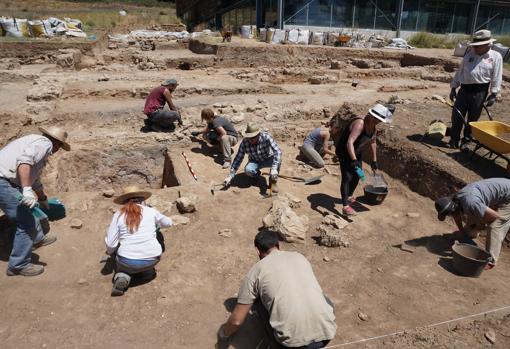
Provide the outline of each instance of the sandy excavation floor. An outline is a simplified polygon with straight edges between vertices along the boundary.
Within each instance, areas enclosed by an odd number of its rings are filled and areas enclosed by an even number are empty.
[[[507,174],[501,165],[482,160],[466,164],[467,156],[436,145],[421,144],[415,141],[432,119],[449,120],[449,108],[429,98],[433,95],[448,96],[451,67],[459,62],[442,53],[447,64],[401,67],[394,51],[363,50],[365,65],[353,60],[354,51],[337,49],[335,59],[321,51],[313,55],[316,62],[296,60],[296,51],[309,49],[282,47],[280,63],[262,64],[268,56],[264,46],[245,45],[259,55],[235,65],[228,50],[206,56],[177,48],[146,53],[128,49],[106,50],[96,48],[85,70],[55,66],[53,58],[20,66],[18,58],[10,57],[0,60],[1,146],[15,137],[36,131],[37,126],[57,123],[69,129],[73,152],[53,155],[44,174],[48,195],[59,197],[66,205],[67,217],[51,224],[51,232],[59,237],[57,243],[36,251],[33,258],[46,266],[45,274],[35,278],[9,278],[0,272],[0,340],[3,348],[94,348],[123,347],[214,348],[217,330],[227,317],[229,306],[245,273],[257,260],[252,240],[273,200],[262,196],[261,190],[240,175],[235,185],[225,192],[210,193],[212,183],[221,183],[226,174],[210,152],[190,140],[189,132],[200,125],[200,109],[218,103],[216,110],[237,121],[235,126],[242,130],[248,121],[257,121],[273,133],[285,152],[282,173],[306,176],[324,174],[322,184],[309,186],[280,179],[280,189],[302,200],[296,212],[309,218],[309,228],[305,244],[283,244],[283,249],[299,251],[310,260],[324,292],[335,302],[338,331],[330,346],[406,330],[404,334],[342,347],[363,348],[509,348],[510,340],[509,310],[433,328],[423,326],[507,306],[510,257],[506,247],[497,268],[476,279],[461,277],[452,272],[449,248],[454,239],[454,223],[437,221],[432,199],[444,193],[433,190],[451,189],[479,178]],[[349,248],[327,248],[316,245],[317,227],[324,215],[340,212],[338,165],[331,164],[324,170],[314,170],[296,160],[297,148],[308,131],[330,118],[346,101],[352,110],[365,111],[378,100],[385,100],[398,95],[395,123],[380,138],[380,161],[390,185],[390,194],[382,206],[366,206],[347,228]],[[164,230],[166,250],[157,268],[157,279],[131,288],[123,297],[110,298],[111,276],[101,260],[104,250],[103,239],[115,205],[101,194],[104,190],[118,189],[130,182],[153,188],[152,205],[169,215],[179,214],[173,203],[179,194],[199,196],[197,212],[186,215],[191,222]],[[184,123],[192,127],[169,134],[141,132],[144,96],[163,79],[174,76],[180,83],[174,99],[183,109]],[[232,348],[269,348],[256,318],[252,317],[230,344]],[[165,148],[171,153],[181,185],[160,190]],[[505,88],[502,101],[493,108],[496,118],[510,123]],[[0,270],[6,269],[9,247],[5,233],[0,242]],[[184,167],[180,153],[185,150],[199,178],[196,183]],[[197,62],[194,70],[169,68],[182,61]],[[488,328],[496,332],[496,343],[492,345],[483,337]],[[139,62],[149,57],[155,69],[141,70]],[[398,246],[405,241],[414,246],[414,253],[402,251]],[[82,229],[71,229],[70,221],[77,218],[83,222]],[[218,231],[227,228],[233,230],[230,237],[219,236]],[[340,69],[330,69],[331,59],[340,62]],[[309,79],[319,76],[322,84],[310,84]],[[360,311],[369,316],[366,322],[357,317]],[[6,221],[0,221],[2,232],[9,229]],[[353,79],[361,81],[357,88],[350,87]],[[230,48],[240,48],[236,39]],[[364,195],[361,186],[355,194]],[[373,64],[372,68],[357,68]]]

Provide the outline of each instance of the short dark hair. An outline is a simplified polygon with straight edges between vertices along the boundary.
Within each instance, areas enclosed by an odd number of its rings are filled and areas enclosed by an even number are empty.
[[[264,253],[268,251],[272,248],[275,247],[279,247],[279,237],[277,233],[273,231],[269,230],[262,230],[255,236],[254,243],[255,246],[259,251]]]

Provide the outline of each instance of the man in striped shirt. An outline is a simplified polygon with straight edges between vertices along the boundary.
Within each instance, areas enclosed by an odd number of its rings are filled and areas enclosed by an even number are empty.
[[[246,128],[244,137],[241,143],[237,154],[230,169],[230,175],[224,180],[224,185],[228,186],[235,175],[243,160],[246,153],[248,154],[248,163],[245,168],[245,173],[251,177],[256,177],[260,175],[260,168],[270,168],[270,183],[272,191],[276,194],[279,190],[277,184],[278,175],[281,164],[282,156],[281,150],[271,135],[267,132],[261,131],[259,126],[251,123]]]

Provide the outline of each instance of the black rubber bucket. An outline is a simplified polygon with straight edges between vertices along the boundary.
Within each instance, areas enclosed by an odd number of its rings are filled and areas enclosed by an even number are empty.
[[[364,193],[367,203],[374,205],[377,205],[382,203],[386,197],[388,193],[388,188],[386,187],[375,187],[371,185],[368,185],[364,187]]]
[[[490,262],[492,256],[488,252],[476,246],[470,244],[458,243],[457,240],[452,247],[453,257],[453,267],[460,275],[471,277],[479,277],[488,263]]]

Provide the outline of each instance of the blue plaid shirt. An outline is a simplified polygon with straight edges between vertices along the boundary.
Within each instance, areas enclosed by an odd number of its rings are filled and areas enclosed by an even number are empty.
[[[244,138],[241,143],[236,156],[231,167],[231,174],[234,175],[240,166],[244,158],[245,153],[247,153],[249,158],[249,162],[254,162],[259,163],[269,158],[273,157],[273,161],[271,169],[277,171],[281,161],[281,156],[282,154],[280,148],[270,134],[266,132],[260,132],[257,144],[251,144],[249,138]]]

